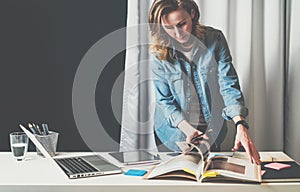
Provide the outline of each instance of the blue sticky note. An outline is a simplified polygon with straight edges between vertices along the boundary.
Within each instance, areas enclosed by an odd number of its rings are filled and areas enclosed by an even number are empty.
[[[224,154],[220,153],[213,154],[213,157],[220,156],[234,157],[233,156],[234,153],[233,152],[231,153]]]
[[[139,170],[131,169],[124,173],[125,175],[134,176],[142,176],[146,174],[148,172],[145,170]]]

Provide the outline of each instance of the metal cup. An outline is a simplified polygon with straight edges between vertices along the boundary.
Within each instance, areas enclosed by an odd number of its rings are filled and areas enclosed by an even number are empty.
[[[55,156],[56,154],[56,150],[57,146],[58,138],[59,133],[53,131],[49,131],[49,134],[47,135],[35,135],[35,136],[37,139],[49,154],[51,156]],[[44,156],[37,147],[36,149],[37,155]]]

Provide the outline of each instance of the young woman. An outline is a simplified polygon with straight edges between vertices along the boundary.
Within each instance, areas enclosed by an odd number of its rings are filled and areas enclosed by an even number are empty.
[[[244,99],[240,88],[237,74],[232,64],[232,60],[228,46],[225,38],[221,31],[207,26],[200,25],[199,21],[200,13],[197,4],[192,0],[155,0],[150,10],[148,18],[153,44],[150,48],[152,55],[152,61],[151,65],[156,95],[155,124],[155,130],[157,135],[164,145],[170,149],[175,151],[179,150],[175,142],[186,140],[200,145],[202,140],[213,140],[213,144],[219,148],[220,144],[224,139],[226,132],[226,125],[223,119],[221,125],[215,122],[221,114],[225,119],[234,121],[236,128],[235,144],[232,150],[236,151],[240,146],[244,147],[251,160],[260,165],[260,156],[247,131],[248,125],[244,118],[248,115],[248,111],[244,104]],[[211,131],[214,136],[208,138],[207,133]],[[222,106],[223,110],[218,110],[218,106]],[[220,102],[217,95],[220,95],[222,102]]]

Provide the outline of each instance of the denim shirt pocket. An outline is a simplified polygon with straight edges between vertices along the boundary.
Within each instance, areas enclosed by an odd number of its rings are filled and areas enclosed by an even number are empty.
[[[202,75],[211,75],[216,73],[217,68],[215,66],[211,66],[210,65],[206,66],[201,66],[199,70],[199,73]]]
[[[169,83],[172,93],[176,95],[180,95],[183,91],[183,81],[182,76],[180,72],[176,73],[175,72],[173,73],[169,73],[167,76],[168,81],[169,79]]]

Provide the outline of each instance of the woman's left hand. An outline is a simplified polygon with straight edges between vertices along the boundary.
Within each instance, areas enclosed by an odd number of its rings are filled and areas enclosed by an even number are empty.
[[[232,151],[237,151],[240,146],[243,146],[249,157],[252,163],[253,163],[253,159],[256,164],[261,164],[260,157],[260,156],[256,148],[249,135],[247,130],[244,126],[240,124],[237,128],[237,132],[236,134],[234,148],[233,146]]]

